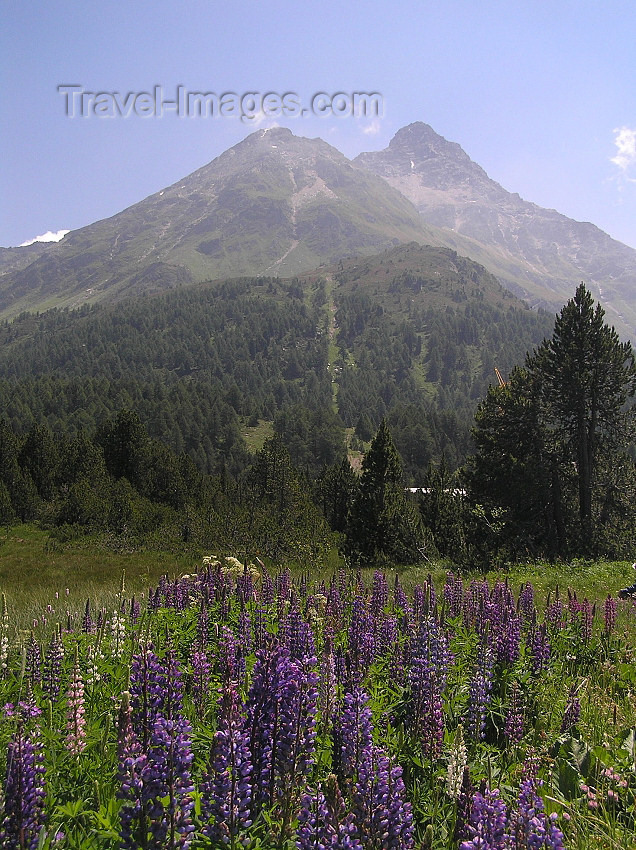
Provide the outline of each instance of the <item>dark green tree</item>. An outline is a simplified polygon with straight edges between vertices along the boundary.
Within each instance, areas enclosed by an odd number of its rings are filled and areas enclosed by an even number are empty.
[[[576,467],[580,532],[583,551],[591,554],[595,537],[594,499],[600,460],[603,455],[619,453],[625,448],[632,436],[629,429],[631,417],[624,414],[625,402],[633,397],[636,390],[636,366],[631,344],[621,342],[615,329],[605,324],[603,307],[595,303],[589,292],[582,283],[556,319],[553,337],[542,344],[528,363],[541,388],[549,423],[559,434]]]
[[[379,428],[363,461],[358,495],[352,506],[346,535],[345,552],[354,562],[372,564],[381,561],[405,563],[419,560],[418,548],[423,543],[423,532],[418,512],[413,503],[408,501],[404,489],[401,460],[394,444],[386,421],[382,420]]]
[[[604,312],[582,284],[557,317],[553,333],[526,361],[526,368],[514,370],[507,385],[491,389],[478,409],[474,433],[476,452],[467,465],[466,478],[472,503],[487,511],[502,510],[498,544],[508,548],[510,556],[526,554],[555,556],[589,555],[620,552],[634,527],[635,466],[627,453],[633,438],[633,407],[629,406],[636,389],[636,368],[631,344],[621,342],[615,330],[604,323]]]

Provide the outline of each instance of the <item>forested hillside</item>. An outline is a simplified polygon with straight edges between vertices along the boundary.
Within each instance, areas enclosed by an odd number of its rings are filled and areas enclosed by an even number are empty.
[[[72,311],[55,310],[39,315],[25,313],[0,327],[0,413],[18,434],[44,423],[55,434],[89,432],[124,408],[136,410],[151,437],[162,439],[178,453],[186,453],[203,472],[240,471],[247,463],[245,436],[261,422],[272,422],[300,468],[315,474],[343,453],[345,428],[355,429],[360,444],[367,442],[384,417],[389,422],[409,479],[421,479],[429,463],[444,454],[451,468],[463,462],[470,448],[469,433],[476,404],[494,378],[493,366],[508,372],[549,331],[550,316],[531,311],[505,291],[484,269],[446,249],[424,248],[411,244],[369,259],[346,261],[299,279],[249,278],[183,288],[158,296]]]

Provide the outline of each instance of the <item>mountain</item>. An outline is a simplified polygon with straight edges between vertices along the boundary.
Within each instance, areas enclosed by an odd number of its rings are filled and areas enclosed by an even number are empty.
[[[292,274],[313,269],[322,263],[408,241],[435,242],[435,229],[426,227],[409,201],[380,178],[353,165],[345,156],[320,139],[297,138],[288,129],[277,128],[255,132],[199,170],[116,215],[68,234],[60,243],[49,245],[34,261],[17,266],[13,255],[14,269],[0,275],[0,313],[14,314],[24,309],[57,306],[77,306],[83,302],[110,301],[208,279],[257,274]]]
[[[258,130],[199,170],[112,217],[67,234],[59,243],[39,244],[23,248],[0,249],[0,317],[11,318],[22,311],[77,306],[155,293],[203,281],[241,276],[268,275],[292,276],[347,258],[365,255],[408,242],[446,247],[485,266],[503,285],[530,304],[556,313],[582,280],[606,308],[608,320],[624,335],[636,338],[636,251],[616,241],[591,224],[578,222],[528,202],[502,188],[456,144],[446,140],[424,123],[414,123],[398,132],[386,150],[361,154],[353,161],[320,139],[297,138],[286,128]]]
[[[533,305],[559,309],[582,280],[603,304],[609,321],[633,336],[636,325],[636,251],[612,238],[591,223],[575,221],[553,210],[542,208],[501,187],[455,143],[446,140],[425,123],[417,122],[399,130],[385,150],[360,154],[353,162],[382,177],[415,205],[426,223],[468,238],[474,243],[468,255],[482,263],[499,278],[504,285]]]

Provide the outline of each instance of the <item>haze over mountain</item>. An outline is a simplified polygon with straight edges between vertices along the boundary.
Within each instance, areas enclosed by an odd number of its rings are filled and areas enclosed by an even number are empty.
[[[114,301],[210,279],[255,275],[292,276],[344,258],[373,253],[400,243],[412,242],[448,247],[481,263],[508,288],[532,304],[557,311],[582,279],[604,306],[609,319],[622,333],[636,338],[636,252],[588,223],[580,223],[525,201],[498,185],[457,145],[436,134],[427,124],[415,123],[399,131],[385,151],[360,154],[353,162],[322,140],[297,137],[284,127],[257,131],[197,171],[114,216],[70,233],[60,242],[0,250],[0,316],[12,316],[23,310]]]

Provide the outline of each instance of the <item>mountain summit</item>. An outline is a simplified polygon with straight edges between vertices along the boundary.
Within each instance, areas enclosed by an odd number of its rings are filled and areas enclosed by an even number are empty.
[[[578,222],[523,200],[500,186],[456,144],[447,140],[419,121],[400,130],[385,150],[360,154],[353,162],[323,140],[297,137],[288,129],[276,128],[256,131],[197,171],[118,214],[68,234],[61,242],[21,248],[0,249],[0,316],[12,316],[21,311],[120,299],[208,279],[261,275],[289,277],[342,259],[372,253],[407,241],[447,247],[482,264],[508,288],[534,306],[558,310],[582,280],[605,306],[609,320],[624,334],[636,337],[636,251],[614,240],[592,224]]]
[[[431,242],[435,231],[425,226],[412,204],[378,177],[353,165],[344,155],[320,139],[297,138],[288,129],[276,128],[255,132],[199,170],[112,217],[68,234],[62,243],[51,246],[25,267],[16,269],[15,249],[7,257],[15,270],[0,276],[0,311],[13,308],[13,312],[37,304],[53,296],[57,303],[80,303],[85,300],[113,300],[199,280],[262,274],[289,276],[344,257],[378,250],[407,241]]]
[[[386,180],[414,204],[425,222],[474,241],[474,247],[468,255],[482,263],[516,294],[533,304],[553,308],[569,298],[582,279],[605,305],[610,321],[633,334],[636,323],[636,302],[633,295],[636,282],[636,251],[613,239],[591,223],[577,222],[553,210],[546,209],[524,200],[518,194],[508,192],[495,181],[456,144],[439,135],[427,124],[418,121],[399,130],[385,150],[360,154],[354,162]]]

